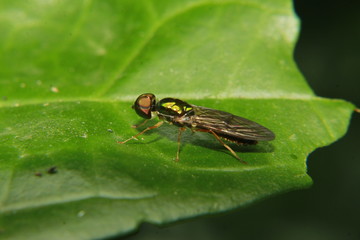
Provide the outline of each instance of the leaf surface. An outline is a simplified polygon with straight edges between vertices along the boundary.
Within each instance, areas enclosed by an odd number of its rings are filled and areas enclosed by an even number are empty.
[[[8,0],[1,3],[0,18],[0,97],[0,226],[0,237],[7,239],[78,239],[97,238],[132,231],[143,221],[160,224],[200,215],[220,212],[239,207],[275,194],[310,186],[312,181],[306,173],[306,156],[317,148],[332,143],[345,134],[354,105],[347,102],[316,97],[299,72],[293,60],[292,53],[298,30],[298,22],[292,10],[291,1],[282,0],[274,1],[239,0],[229,1],[109,1],[35,1],[31,2]],[[177,127],[167,125],[143,135],[138,141],[133,140],[123,145],[116,143],[138,133],[130,126],[141,121],[130,107],[138,95],[145,92],[152,92],[159,97],[178,97],[193,104],[226,111],[255,121],[274,131],[277,138],[271,142],[262,142],[255,146],[231,146],[248,164],[241,164],[209,134],[185,132],[182,139],[181,160],[175,163],[177,144]],[[47,173],[51,167],[56,167],[57,173]]]

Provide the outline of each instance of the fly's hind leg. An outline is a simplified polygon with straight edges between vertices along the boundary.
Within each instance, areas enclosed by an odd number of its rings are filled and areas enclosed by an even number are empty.
[[[232,155],[242,163],[245,164],[246,164],[248,163],[239,158],[235,152],[231,147],[224,143],[224,142],[214,131],[205,129],[198,129],[195,131],[207,132],[211,133],[225,148],[229,150]]]
[[[129,140],[136,139],[137,139],[137,137],[141,135],[150,130],[160,127],[163,123],[163,121],[161,121],[156,124],[152,126],[148,127],[139,133],[124,141],[118,141],[118,143],[123,144],[129,141]]]

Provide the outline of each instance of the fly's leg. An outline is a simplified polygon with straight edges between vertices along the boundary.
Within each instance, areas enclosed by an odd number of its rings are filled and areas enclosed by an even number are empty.
[[[211,130],[201,129],[196,129],[196,131],[207,132],[211,133],[224,147],[230,151],[232,155],[242,163],[245,164],[246,164],[248,163],[244,161],[238,157],[236,153],[235,153],[231,147],[224,143],[225,142],[221,140],[221,139],[215,132]]]
[[[148,119],[147,119],[141,123],[136,125],[132,125],[132,128],[137,128],[145,124],[150,120]]]
[[[174,161],[178,162],[179,160],[180,149],[181,143],[181,138],[182,132],[186,130],[186,128],[182,127],[180,127],[178,133],[178,147],[177,151],[176,160]]]
[[[161,121],[156,124],[152,126],[148,127],[139,133],[124,141],[118,141],[118,143],[123,144],[127,142],[132,139],[137,139],[137,137],[141,135],[150,130],[160,127],[163,123],[163,121]]]
[[[235,152],[233,151],[231,147],[224,143],[221,139],[214,131],[210,130],[208,131],[213,134],[216,139],[226,148],[232,153],[232,155],[242,163],[246,164],[248,163],[239,158]]]

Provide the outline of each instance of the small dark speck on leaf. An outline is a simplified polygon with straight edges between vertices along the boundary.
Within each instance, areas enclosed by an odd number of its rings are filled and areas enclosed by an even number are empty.
[[[47,173],[52,174],[56,174],[58,171],[56,166],[52,166],[54,167],[50,167],[47,171]]]
[[[290,157],[295,160],[298,158],[295,154],[290,154]]]
[[[36,172],[34,175],[38,177],[42,177],[42,173],[40,172]]]

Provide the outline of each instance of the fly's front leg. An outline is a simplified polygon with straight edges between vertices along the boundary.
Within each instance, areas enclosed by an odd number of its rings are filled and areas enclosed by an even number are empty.
[[[136,125],[132,125],[131,127],[133,128],[137,128],[145,124],[150,120],[148,119],[147,119],[141,123]]]
[[[184,127],[180,127],[178,133],[178,147],[177,151],[176,160],[174,161],[179,161],[180,148],[181,144],[181,138],[182,132],[186,130],[186,128]]]
[[[160,127],[163,123],[163,121],[161,121],[156,124],[152,126],[148,127],[139,133],[124,141],[118,141],[118,143],[123,144],[127,142],[132,139],[137,139],[137,137],[150,130]]]

